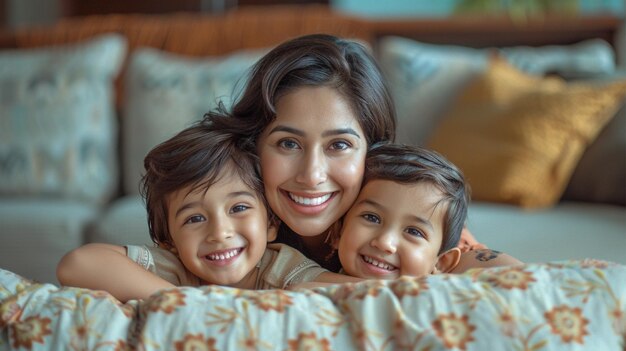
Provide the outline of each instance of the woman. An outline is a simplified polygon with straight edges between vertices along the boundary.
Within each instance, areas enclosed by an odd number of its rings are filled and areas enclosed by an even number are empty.
[[[327,35],[318,34],[296,38],[279,45],[262,58],[253,68],[245,91],[230,112],[210,113],[205,117],[218,128],[225,128],[240,135],[241,146],[255,152],[259,157],[268,205],[281,221],[277,241],[289,244],[331,271],[337,271],[341,268],[334,248],[341,219],[357,197],[363,177],[367,148],[377,142],[395,140],[395,113],[392,101],[379,68],[367,49],[359,43]],[[464,270],[472,266],[465,257],[460,268]],[[480,266],[490,265],[481,260]],[[520,262],[512,258],[511,263]]]

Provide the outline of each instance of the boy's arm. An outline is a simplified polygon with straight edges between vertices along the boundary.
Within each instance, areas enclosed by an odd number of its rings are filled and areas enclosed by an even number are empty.
[[[126,248],[118,245],[93,243],[85,245],[71,251],[62,258],[57,267],[57,278],[62,285],[101,290],[105,290],[124,303],[131,299],[139,299],[146,298],[160,289],[174,287],[174,285],[145,269],[126,256]]]
[[[320,274],[312,281],[295,284],[289,287],[288,290],[306,289],[310,289],[319,287],[323,287],[350,282],[359,282],[364,280],[364,279],[342,274],[330,272],[324,272]]]
[[[521,261],[507,254],[495,250],[487,249],[479,249],[475,250],[472,250],[462,253],[459,263],[456,266],[450,273],[462,273],[472,268],[485,268],[503,266],[511,266],[524,264]]]

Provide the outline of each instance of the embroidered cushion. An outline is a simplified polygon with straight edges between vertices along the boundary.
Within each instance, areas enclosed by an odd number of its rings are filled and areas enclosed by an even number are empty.
[[[117,125],[113,100],[113,82],[119,71],[126,51],[126,41],[122,36],[110,34],[80,43],[56,47],[0,51],[0,196],[44,196],[56,198],[79,199],[97,203],[105,202],[116,192],[118,182],[117,151]]]

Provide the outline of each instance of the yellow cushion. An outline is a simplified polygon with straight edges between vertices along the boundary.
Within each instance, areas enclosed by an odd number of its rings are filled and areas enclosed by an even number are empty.
[[[509,203],[529,208],[547,207],[556,203],[560,198],[583,152],[617,111],[626,95],[626,80],[603,85],[576,83],[568,83],[557,77],[530,76],[509,65],[502,59],[496,57],[491,60],[487,71],[477,79],[470,83],[436,129],[427,145],[443,154],[463,170],[472,190],[473,199],[478,200]]]

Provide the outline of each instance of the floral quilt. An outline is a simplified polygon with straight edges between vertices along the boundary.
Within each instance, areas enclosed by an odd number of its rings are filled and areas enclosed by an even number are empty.
[[[252,291],[216,286],[195,288],[185,287],[163,290],[144,300],[135,300],[122,304],[106,292],[36,283],[0,268],[0,350],[327,350],[624,350],[626,333],[626,266],[599,260],[579,260],[474,270],[458,275],[445,274],[416,278],[403,278],[393,281],[372,281],[299,291],[270,290]]]

